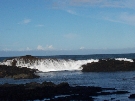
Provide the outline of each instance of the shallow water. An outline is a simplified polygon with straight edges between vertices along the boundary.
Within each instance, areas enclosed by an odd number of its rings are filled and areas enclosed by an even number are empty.
[[[112,100],[109,98],[114,98],[116,99],[112,101],[118,100],[127,101],[133,101],[130,99],[128,99],[129,95],[135,93],[135,71],[127,72],[110,72],[106,73],[104,72],[94,73],[90,72],[88,73],[84,73],[80,71],[62,71],[60,72],[56,72],[40,73],[36,73],[41,76],[40,78],[36,79],[27,79],[19,80],[7,79],[9,78],[3,79],[5,78],[0,79],[1,83],[0,81],[1,84],[8,83],[13,83],[18,84],[32,82],[37,82],[41,83],[45,81],[50,81],[55,83],[56,84],[63,82],[67,82],[72,86],[97,86],[105,88],[115,88],[119,90],[129,91],[130,92],[129,94],[115,95],[100,96],[96,97],[97,99],[97,101],[102,101],[102,99]]]
[[[109,100],[114,101],[118,100],[125,101],[134,101],[134,99],[130,99],[128,98],[130,94],[135,93],[135,72],[116,72],[102,73],[104,72],[96,73],[88,72],[90,73],[84,73],[80,71],[66,71],[62,72],[56,72],[44,73],[40,73],[38,74],[42,77],[41,80],[51,81],[57,84],[57,83],[64,82],[68,82],[70,85],[75,86],[79,85],[80,86],[97,86],[106,88],[115,88],[119,90],[123,90],[131,92],[129,94],[115,95],[108,95],[95,97],[97,101]],[[111,99],[111,98],[115,98],[116,99]]]

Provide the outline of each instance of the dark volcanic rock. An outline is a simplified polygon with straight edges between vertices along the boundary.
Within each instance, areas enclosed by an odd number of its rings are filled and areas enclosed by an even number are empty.
[[[16,66],[17,60],[19,61],[23,61],[23,63],[33,63],[38,60],[40,60],[42,59],[34,56],[28,55],[24,56],[16,57],[9,58],[4,60],[3,62],[5,62],[9,60],[12,60],[11,65],[12,66]]]
[[[128,97],[130,98],[134,98],[135,100],[135,94],[132,94]]]
[[[11,64],[8,64],[11,66],[1,65],[0,66],[0,78],[7,77],[17,79],[30,79],[40,77],[34,74],[37,70],[28,68],[26,67],[22,67],[20,68],[16,66],[18,60],[19,61],[23,61],[23,63],[32,63],[38,60],[39,60],[41,59],[30,55],[25,55],[27,56],[15,57],[4,60],[5,63],[7,60],[11,60]]]
[[[81,66],[83,67],[82,71],[85,72],[108,72],[123,71],[135,71],[135,62],[121,61],[112,59],[108,59],[106,60],[99,60],[99,62],[88,63],[88,64]]]
[[[34,56],[28,55],[24,56],[18,57],[18,59],[22,59],[22,60],[26,62],[24,63],[34,62],[38,60],[42,60],[41,59]]]
[[[16,66],[17,61],[15,60],[13,60],[12,65],[12,66]]]
[[[15,66],[12,66],[0,65],[0,78],[9,77],[9,78],[20,79],[29,79],[36,78],[40,77],[34,74],[36,71],[36,70],[24,67],[20,68]]]
[[[31,83],[16,85],[18,84],[8,84],[0,85],[0,100],[4,101],[7,100],[13,101],[36,100],[40,100],[47,99],[53,101],[86,101],[93,101],[95,100],[91,97],[95,96],[104,95],[119,94],[119,92],[122,94],[125,94],[126,92],[126,91],[116,91],[116,89],[115,89],[115,93],[111,93],[114,89],[106,88],[106,92],[108,89],[108,93],[103,92],[104,88],[99,87],[95,87],[87,86],[89,87],[83,86],[79,86],[73,87],[69,86],[69,84],[65,82],[61,83],[57,85],[51,82],[45,82],[41,83],[31,82]]]

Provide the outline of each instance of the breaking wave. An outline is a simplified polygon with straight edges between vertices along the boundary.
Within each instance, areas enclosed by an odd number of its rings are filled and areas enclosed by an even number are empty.
[[[30,60],[24,61],[26,60],[20,59],[14,58],[16,59],[8,60],[7,60],[4,62],[0,63],[0,65],[6,65],[11,66],[13,61],[14,60],[16,60],[17,61],[16,66],[21,67],[27,67],[33,69],[38,69],[38,70],[43,72],[58,71],[63,71],[67,70],[69,71],[78,70],[82,70],[82,67],[81,66],[88,63],[94,62],[98,62],[98,59],[81,60],[75,60],[67,59],[69,60],[59,59],[40,59],[32,61]]]
[[[65,71],[65,70],[69,71],[78,70],[82,70],[82,65],[84,65],[88,63],[94,62],[98,62],[100,60],[98,59],[79,60],[75,60],[67,59],[68,60],[62,59],[44,59],[36,58],[34,57],[33,59],[27,58],[28,59],[24,58],[15,58],[3,61],[4,62],[0,62],[0,65],[3,65],[12,66],[13,61],[15,60],[16,62],[16,66],[21,67],[25,67],[33,69],[36,69],[42,72],[58,71]],[[132,59],[122,58],[115,58],[115,60],[123,61],[121,60],[126,61],[133,62],[133,60]]]

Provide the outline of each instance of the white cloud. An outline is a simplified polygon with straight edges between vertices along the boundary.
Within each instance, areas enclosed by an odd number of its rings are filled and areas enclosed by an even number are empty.
[[[61,9],[71,14],[80,16],[89,17],[100,19],[102,19],[114,22],[130,24],[135,25],[134,23],[135,21],[135,12],[134,14],[135,6],[135,0],[64,0],[60,1],[62,0],[58,0],[52,3],[58,6],[56,7],[60,9]],[[80,11],[83,10],[88,9],[88,7],[101,8],[101,10],[99,12],[96,8],[95,11],[96,12],[92,15],[89,14],[92,14],[86,11],[88,13],[84,13]],[[106,10],[102,9],[103,8],[107,8],[105,9],[111,8],[110,12],[109,12]],[[74,36],[70,35],[66,35],[64,36],[70,38]],[[123,11],[125,11],[125,8],[128,13],[127,14],[123,14]],[[79,7],[84,7],[80,10],[77,9],[79,8],[81,8]],[[118,9],[117,11],[115,10]]]
[[[31,19],[24,19],[24,20],[18,23],[19,24],[27,24],[31,22]]]
[[[71,10],[67,10],[68,13],[75,15],[77,15],[77,13],[75,11]]]
[[[80,51],[81,50],[85,49],[85,47],[80,47]]]
[[[131,25],[135,25],[135,14],[129,14],[128,12],[124,12],[124,13],[115,14],[115,17],[114,14],[103,15],[103,17],[101,17],[105,20],[109,20],[108,21],[122,23]]]
[[[53,47],[54,46],[51,45],[47,46],[47,49],[53,49]]]
[[[27,24],[31,22],[31,19],[26,19],[22,22],[25,24]]]
[[[123,13],[122,13],[119,18],[120,20],[121,18],[121,22],[122,21],[129,24],[134,24],[135,26],[135,14]]]
[[[37,48],[37,50],[54,50],[54,49],[53,45],[46,45],[46,47],[44,47],[40,45],[38,45]]]
[[[31,50],[28,46],[26,49],[28,51],[32,50],[32,48]]]
[[[37,50],[44,50],[44,48],[40,45],[38,45],[37,48]]]

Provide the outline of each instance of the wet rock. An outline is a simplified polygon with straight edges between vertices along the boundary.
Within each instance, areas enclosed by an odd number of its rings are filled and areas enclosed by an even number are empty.
[[[116,94],[126,94],[131,92],[125,91],[117,91],[113,93]]]
[[[99,60],[99,62],[87,63],[88,64],[81,66],[83,67],[82,71],[85,72],[108,72],[123,71],[135,71],[135,62],[121,61],[112,59],[108,59],[106,60]]]
[[[25,67],[20,68],[15,66],[12,66],[0,65],[0,78],[4,78],[4,77],[8,78],[21,79],[30,79],[37,78],[40,76],[35,75],[36,70],[27,68]]]
[[[33,56],[29,55],[25,55],[27,56],[14,57],[6,59],[2,62],[6,62],[8,61],[12,62],[8,65],[12,66],[16,66],[17,62],[18,61],[22,61],[22,62],[27,64],[28,63],[34,63],[35,61],[39,61],[43,59]]]
[[[59,84],[56,86],[60,88],[65,88],[69,87],[69,84],[67,82],[63,82]]]
[[[132,94],[128,97],[130,98],[134,98],[135,100],[135,94]]]
[[[17,61],[15,60],[13,60],[12,65],[12,66],[16,66]]]
[[[42,84],[44,86],[48,86],[55,87],[57,85],[53,84],[55,83],[49,82],[44,81]]]
[[[27,56],[22,56],[17,58],[20,60],[26,61],[24,62],[27,63],[32,62],[30,63],[37,61],[37,60],[41,60],[41,59],[34,56],[29,55],[25,55]]]
[[[42,83],[33,82],[24,84],[16,85],[18,84],[6,84],[0,85],[0,100],[20,101],[25,100],[40,100],[47,99],[53,101],[81,101],[94,101],[94,100],[93,96],[106,95],[119,94],[116,92],[120,92],[122,94],[126,92],[116,91],[115,93],[111,93],[115,90],[112,88],[106,88],[106,90],[108,89],[107,93],[104,92],[105,89],[100,87],[81,86],[77,86],[73,87],[69,86],[69,84],[65,82],[63,83],[57,84],[57,85],[51,82],[46,82],[46,81]]]

